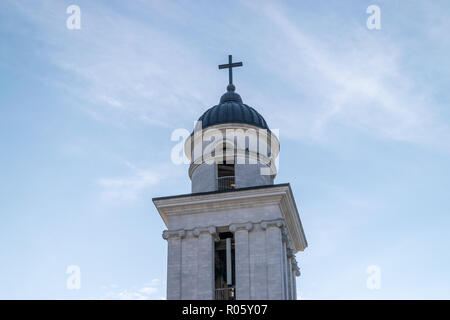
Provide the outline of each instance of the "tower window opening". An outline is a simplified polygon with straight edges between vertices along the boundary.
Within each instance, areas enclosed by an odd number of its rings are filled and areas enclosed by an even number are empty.
[[[231,190],[235,189],[235,168],[234,164],[228,164],[224,163],[226,164],[218,164],[217,168],[218,168],[217,176],[218,182],[218,190],[221,191],[227,190]]]
[[[235,247],[233,234],[230,232],[224,232],[219,234],[219,240],[215,242],[215,300],[235,300]]]

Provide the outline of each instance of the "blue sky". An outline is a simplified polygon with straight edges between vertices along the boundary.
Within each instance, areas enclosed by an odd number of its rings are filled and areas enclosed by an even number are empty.
[[[245,65],[234,72],[235,85],[244,102],[256,108],[272,128],[280,129],[281,154],[277,183],[291,182],[309,244],[305,252],[297,255],[302,274],[298,281],[299,295],[306,299],[340,299],[449,298],[450,158],[450,79],[449,1],[288,1],[282,2],[242,1],[44,1],[3,0],[0,4],[0,182],[0,298],[56,298],[60,299],[131,298],[163,299],[165,295],[166,244],[161,235],[164,225],[150,198],[190,192],[187,165],[174,165],[170,159],[172,131],[178,128],[192,129],[194,121],[226,91],[227,72],[217,70],[217,64],[226,63],[228,53]],[[381,8],[381,30],[366,29],[366,8],[374,3]],[[81,30],[68,30],[66,8],[73,3],[81,8]],[[66,269],[70,264],[81,267],[81,289],[68,291]],[[368,290],[366,268],[374,264],[381,269],[381,288]]]

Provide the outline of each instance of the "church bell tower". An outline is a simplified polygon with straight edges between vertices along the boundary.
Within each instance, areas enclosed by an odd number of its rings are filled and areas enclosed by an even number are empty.
[[[152,199],[167,228],[162,234],[168,245],[167,274],[167,299],[214,299],[219,300],[252,299],[296,299],[296,279],[300,274],[295,254],[308,246],[290,184],[274,184],[277,171],[275,163],[280,148],[278,138],[269,128],[263,117],[253,108],[243,103],[233,84],[232,68],[242,66],[242,62],[233,62],[230,54],[228,64],[219,65],[219,69],[229,69],[229,84],[218,105],[211,107],[199,119],[192,133],[185,142],[185,153],[191,162],[188,173],[192,183],[191,193]]]

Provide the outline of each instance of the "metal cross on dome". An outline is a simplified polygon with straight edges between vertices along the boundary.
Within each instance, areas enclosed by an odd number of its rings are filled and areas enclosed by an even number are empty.
[[[229,61],[228,64],[223,64],[218,66],[219,69],[224,69],[228,68],[229,70],[229,85],[233,85],[233,81],[232,68],[235,67],[239,67],[243,66],[243,63],[241,62],[232,62],[232,55],[229,55],[228,58]]]

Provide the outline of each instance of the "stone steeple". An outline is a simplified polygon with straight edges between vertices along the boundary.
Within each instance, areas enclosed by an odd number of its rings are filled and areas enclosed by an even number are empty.
[[[185,142],[185,153],[190,160],[189,175],[192,185],[190,194],[154,198],[153,201],[167,228],[162,235],[168,242],[167,299],[296,299],[296,278],[300,274],[295,254],[307,248],[307,243],[291,188],[289,184],[274,184],[277,170],[275,163],[280,148],[278,138],[269,128],[263,117],[254,109],[244,104],[236,92],[231,77],[227,92],[221,98],[219,104],[207,110],[200,118],[191,135]],[[230,58],[229,65],[235,67]]]

